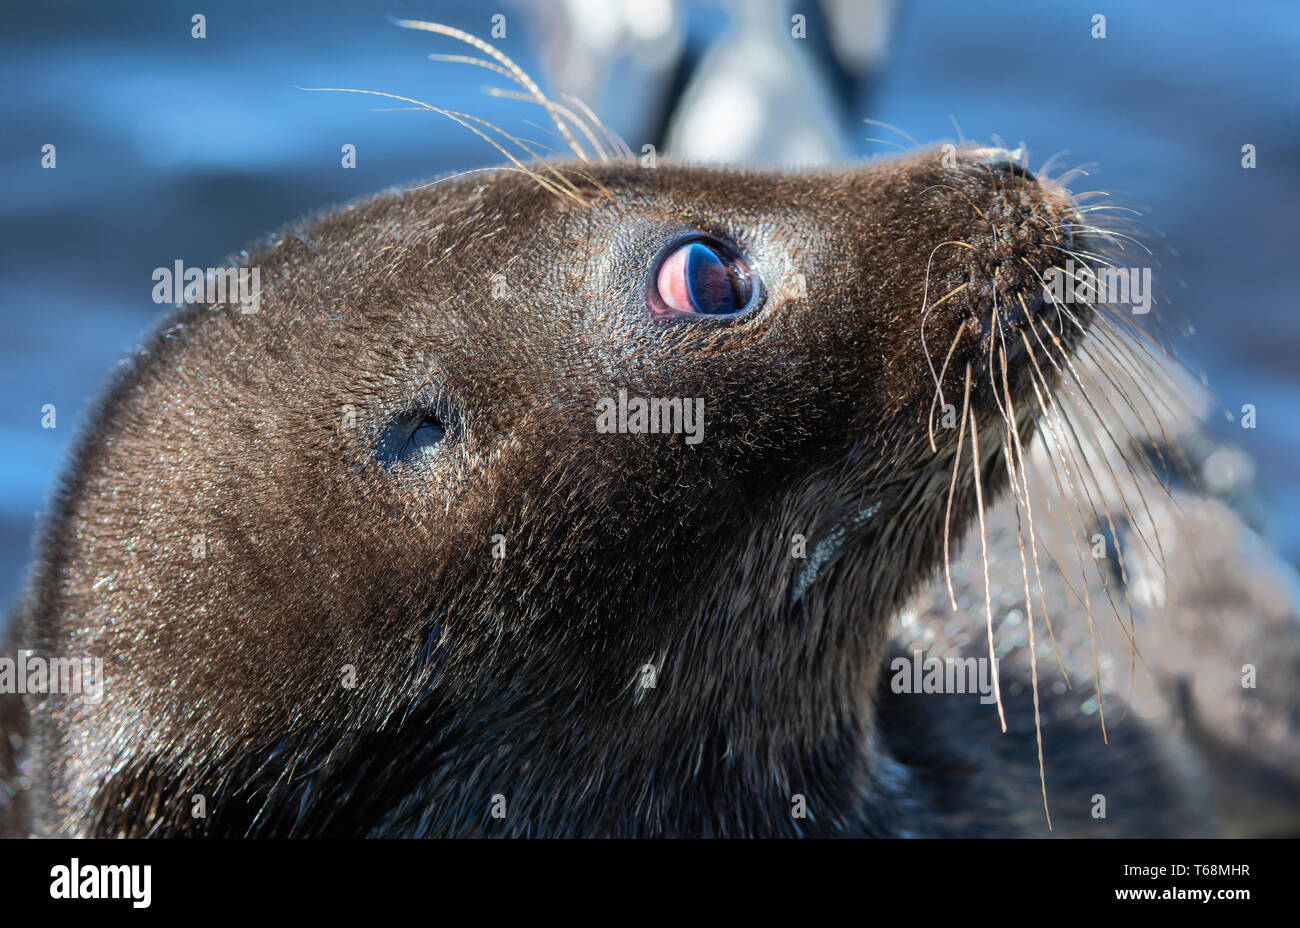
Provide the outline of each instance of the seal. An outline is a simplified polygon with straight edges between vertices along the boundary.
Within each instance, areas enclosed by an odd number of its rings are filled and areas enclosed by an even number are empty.
[[[1045,833],[1049,783],[1057,833],[1162,835],[1212,830],[1185,746],[1133,715],[1102,730],[1073,693],[1040,686],[1032,648],[987,665],[992,692],[904,693],[895,664],[922,635],[926,592],[969,530],[982,529],[983,578],[957,575],[943,626],[973,633],[947,653],[978,662],[994,644],[989,571],[1039,572],[1038,560],[1001,560],[995,499],[1030,505],[1028,456],[1063,436],[1062,404],[1085,346],[1115,325],[1100,306],[1051,301],[1042,280],[1067,255],[1096,255],[1095,229],[1062,185],[1036,178],[1004,149],[945,147],[830,172],[766,173],[610,160],[522,164],[386,194],[292,225],[240,258],[261,275],[260,303],[188,305],[164,322],[107,391],[56,498],[17,627],[20,646],[49,659],[103,658],[102,696],[28,695],[18,830],[47,835],[165,836],[955,835]],[[1060,667],[1086,679],[1089,640],[1059,634]],[[1097,795],[1124,809],[1098,817]]]

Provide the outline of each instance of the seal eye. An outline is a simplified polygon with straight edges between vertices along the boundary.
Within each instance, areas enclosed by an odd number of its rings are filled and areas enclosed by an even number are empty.
[[[375,453],[379,461],[389,468],[400,463],[413,463],[433,453],[446,436],[446,427],[442,420],[434,414],[416,413],[400,418],[387,428],[380,437]]]
[[[707,240],[695,239],[679,245],[668,252],[658,267],[654,288],[657,299],[650,302],[656,315],[682,314],[718,316],[734,315],[748,308],[754,295],[754,283],[750,271],[741,259],[724,246]]]

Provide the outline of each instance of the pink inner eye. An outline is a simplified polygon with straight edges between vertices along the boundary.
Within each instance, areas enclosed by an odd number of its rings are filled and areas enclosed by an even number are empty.
[[[689,291],[686,278],[687,248],[683,247],[674,251],[662,264],[657,277],[657,286],[660,297],[669,308],[682,312],[696,312],[691,305]]]
[[[698,315],[731,315],[744,309],[750,302],[752,286],[747,270],[740,261],[725,255],[704,241],[694,240],[683,244],[672,251],[661,265],[656,277],[657,294],[663,306],[678,313]]]

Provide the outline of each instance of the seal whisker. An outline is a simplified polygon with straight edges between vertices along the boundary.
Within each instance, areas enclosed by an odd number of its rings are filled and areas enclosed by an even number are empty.
[[[587,103],[577,96],[570,93],[562,93],[562,97],[581,112],[593,126],[600,130],[612,147],[615,153],[633,161],[635,156],[621,135],[608,127],[590,107]]]
[[[887,129],[896,133],[908,141],[915,147],[921,147],[916,138],[895,125],[879,120],[864,117],[863,121],[865,124],[877,126]]]
[[[506,68],[492,61],[468,55],[458,55],[438,53],[432,53],[427,56],[428,60],[439,62],[464,64],[481,68],[492,71],[516,83],[519,83],[513,73]],[[530,94],[528,99],[533,99]]]
[[[985,605],[988,647],[993,686],[1001,728],[1004,733],[1007,729],[1004,709],[1002,701],[993,635],[993,623],[988,558],[988,544],[982,488],[981,473],[982,464],[980,456],[978,438],[978,427],[974,410],[970,409],[969,414],[971,429],[972,458],[980,533],[985,595]]]
[[[1101,457],[1112,483],[1119,495],[1119,500],[1128,521],[1148,551],[1157,561],[1162,572],[1167,574],[1168,570],[1165,559],[1162,539],[1150,505],[1141,489],[1139,476],[1130,465],[1127,484],[1121,480],[1111,461],[1111,455],[1103,452]],[[1116,554],[1117,564],[1129,619],[1130,659],[1130,698],[1136,678],[1136,662],[1138,657],[1136,641],[1136,621],[1133,608],[1127,564],[1116,527],[1109,508],[1104,511],[1105,520]],[[1136,518],[1130,503],[1130,493],[1125,487],[1137,492],[1146,518],[1140,521]],[[1181,505],[1164,482],[1157,478],[1157,482],[1176,511],[1182,511]],[[1158,552],[1153,550],[1147,536],[1148,530],[1155,536]],[[1110,588],[1102,576],[1108,598],[1112,596]],[[1148,473],[1152,470],[1148,459],[1144,459]],[[1130,440],[1135,447],[1137,439],[1130,434]],[[1076,442],[1084,451],[1082,443],[1076,436]],[[1121,455],[1127,464],[1129,455]],[[1068,425],[1073,431],[1073,422]]]
[[[1049,245],[1051,249],[1061,252],[1075,258],[1091,267],[1095,265],[1103,269],[1123,270],[1117,264],[1108,257],[1092,252],[1068,249],[1059,246]],[[1074,274],[1068,275],[1078,283],[1078,277]],[[1058,267],[1064,273],[1068,273],[1065,269]]]
[[[1054,235],[1057,241],[1061,241],[1062,235],[1062,229],[1052,223],[1045,217],[1035,211],[1029,216],[1027,221],[1037,221],[1042,223],[1046,229]]]
[[[1172,395],[1178,395],[1184,389],[1173,377],[1173,372],[1165,369],[1166,363],[1196,382],[1197,390],[1209,401],[1225,412],[1226,408],[1221,398],[1206,382],[1205,374],[1194,370],[1167,344],[1167,337],[1162,331],[1159,336],[1135,324],[1125,315],[1103,303],[1092,307],[1100,313],[1099,317],[1115,330],[1130,337],[1124,341],[1131,344],[1128,353],[1135,362],[1144,365],[1144,376],[1154,377]],[[1146,358],[1139,357],[1138,352]]]
[[[1088,454],[1087,447],[1078,435],[1072,417],[1063,414],[1059,419],[1072,441],[1072,445],[1066,445],[1067,453],[1073,462],[1094,520],[1106,522],[1110,528],[1112,539],[1118,551],[1118,536],[1110,513],[1104,506],[1100,506],[1089,488],[1089,482],[1082,480],[1085,469],[1091,477],[1092,483],[1100,485],[1096,471]],[[1099,563],[1094,559],[1094,569],[1106,595],[1107,600],[1121,628],[1129,639],[1131,648],[1136,652],[1136,630],[1127,589],[1125,591],[1125,598],[1129,605],[1131,633],[1124,625],[1124,621],[1120,614],[1109,582]],[[1129,505],[1126,494],[1120,492],[1120,500],[1130,521],[1138,531],[1140,538],[1142,533]],[[1109,472],[1114,486],[1122,488],[1118,476],[1114,471],[1105,455],[1102,459]],[[1081,504],[1079,510],[1081,530],[1084,522]],[[1044,344],[1043,349],[1049,360],[1053,360],[1049,351]],[[1146,511],[1150,519],[1151,507],[1147,506]],[[1132,485],[1137,486],[1136,474]],[[1091,624],[1092,614],[1089,610],[1089,619]],[[1079,499],[1076,493],[1075,499],[1077,504]],[[1078,457],[1074,454],[1078,449]]]
[[[1222,401],[1204,384],[1204,378],[1189,368],[1161,339],[1153,338],[1149,331],[1138,327],[1128,317],[1117,312],[1106,303],[1083,303],[1098,314],[1096,320],[1106,325],[1092,325],[1087,331],[1086,337],[1099,337],[1103,334],[1110,336],[1108,329],[1112,329],[1128,337],[1121,339],[1115,336],[1115,341],[1123,346],[1123,353],[1143,368],[1143,374],[1132,370],[1132,376],[1139,380],[1144,377],[1155,377],[1164,389],[1156,394],[1178,394],[1178,387],[1162,360],[1175,365],[1200,383],[1200,387],[1222,407]],[[1026,261],[1026,265],[1037,278],[1044,290],[1048,290],[1047,282],[1039,272]],[[1060,302],[1053,300],[1059,316],[1062,308]],[[1161,358],[1151,353],[1153,349],[1161,352]],[[1056,269],[1070,276],[1059,264]],[[1137,354],[1145,355],[1145,361]]]
[[[1077,177],[1084,176],[1090,176],[1088,168],[1094,168],[1098,166],[1098,162],[1089,162],[1065,172],[1061,175],[1051,180],[1051,183],[1066,190],[1066,185]]]
[[[954,115],[950,113],[949,118],[952,123],[957,134],[958,135],[959,143],[962,147],[966,146],[967,142],[959,124]]]
[[[1064,408],[1058,405],[1057,419],[1063,430],[1061,437],[1067,435],[1072,438],[1073,446],[1078,449],[1082,459],[1082,466],[1079,458],[1075,458],[1073,451],[1068,452],[1070,457],[1075,463],[1075,467],[1081,475],[1085,467],[1093,477],[1093,481],[1096,482],[1097,477],[1084,443],[1077,433],[1072,417],[1064,413]],[[1118,535],[1109,511],[1100,511],[1088,488],[1088,484],[1083,483],[1085,494],[1096,518],[1104,518],[1108,525],[1113,542],[1116,546],[1117,554],[1122,557],[1119,551]],[[1127,495],[1121,492],[1120,500],[1130,521],[1138,531],[1139,536],[1142,536],[1141,525],[1136,519],[1128,503]],[[1102,458],[1111,478],[1111,485],[1121,490],[1124,485],[1120,480],[1118,474],[1114,470],[1107,456],[1103,454]],[[1055,367],[1059,368],[1048,347],[1043,343],[1036,330],[1031,325],[1031,330],[1045,354]],[[1098,569],[1098,576],[1110,598],[1110,589],[1104,574]],[[1140,486],[1138,486],[1138,475],[1130,468],[1130,475],[1132,479],[1132,486],[1140,492]],[[1131,602],[1128,597],[1128,592],[1126,587],[1125,592],[1126,599],[1129,603],[1130,625],[1133,620]],[[1103,426],[1112,444],[1116,444],[1114,436],[1109,433],[1109,428],[1102,422]],[[1146,503],[1145,496],[1142,496],[1143,504],[1150,519],[1150,506]],[[1151,551],[1153,557],[1157,557],[1155,551],[1151,550],[1148,542],[1147,544],[1148,550]],[[1032,356],[1033,352],[1026,338],[1026,345]],[[1057,429],[1052,429],[1053,436],[1057,436]],[[1032,361],[1037,369],[1036,355]],[[1136,646],[1135,639],[1130,638],[1131,643]],[[1080,389],[1087,393],[1082,384],[1080,384]],[[1068,391],[1070,386],[1066,381],[1065,385]],[[1124,572],[1121,568],[1121,577],[1124,578]],[[1115,607],[1112,598],[1111,603],[1113,610]],[[1079,409],[1076,397],[1075,407]],[[1058,350],[1063,348],[1057,343]],[[1118,610],[1115,617],[1119,618]],[[1041,377],[1041,368],[1039,372]]]
[[[1069,478],[1070,468],[1063,457],[1066,453],[1061,444],[1061,438],[1066,429],[1061,426],[1049,426],[1040,427],[1040,432],[1048,433],[1053,446],[1048,446],[1048,460],[1050,472],[1063,499],[1078,500],[1073,483]],[[1047,549],[1046,553],[1067,591],[1086,611],[1090,625],[1092,620],[1091,598],[1087,593],[1087,577],[1083,576],[1083,596],[1071,583],[1062,564],[1051,551]],[[1031,385],[1043,416],[1050,421],[1054,416],[1058,420],[1063,419],[1063,413],[1054,399],[1044,396],[1035,377],[1031,377]],[[1079,541],[1079,536],[1076,532],[1073,512],[1070,507],[1066,507],[1065,511],[1075,549],[1080,555],[1080,572],[1082,572],[1082,546]],[[1132,660],[1139,660],[1145,664],[1134,633],[1124,628],[1121,622],[1121,628],[1125,631]],[[1067,482],[1071,488],[1071,494],[1067,496],[1061,480],[1060,468],[1065,468]],[[1034,355],[1034,350],[1022,330],[1021,336],[1028,354]],[[1102,737],[1105,737],[1105,711],[1101,713]],[[1052,625],[1048,620],[1048,631],[1056,643],[1056,637],[1052,631]],[[1066,674],[1066,685],[1070,686],[1070,677]],[[1082,525],[1082,511],[1078,512]],[[1036,374],[1041,378],[1041,368]],[[1099,692],[1099,708],[1103,708],[1101,704]],[[1037,369],[1037,360],[1034,364]]]
[[[964,247],[974,251],[974,247],[968,243],[949,239],[934,246],[927,260],[923,288],[923,297],[920,315],[920,338],[923,351],[932,377],[936,383],[936,389],[940,389],[938,374],[934,367],[925,336],[925,325],[930,308],[928,304],[928,290],[931,271],[934,256],[940,248],[950,245]]]
[[[1110,243],[1114,243],[1121,252],[1127,253],[1128,249],[1125,244],[1135,246],[1143,251],[1149,256],[1154,258],[1154,252],[1142,241],[1113,227],[1103,227],[1087,223],[1077,226],[1076,231],[1082,234],[1090,234],[1094,236],[1100,236]]]
[[[1113,240],[1121,243],[1115,245],[1122,252],[1126,252],[1127,248],[1121,242],[1127,242],[1141,248],[1150,258],[1155,255],[1147,245],[1132,237],[1116,231],[1087,224],[1081,224],[1072,228],[1080,234],[1088,233],[1101,236],[1109,241]],[[1107,257],[1092,252],[1083,252],[1083,254],[1107,266],[1114,266]],[[1081,256],[1075,253],[1076,258]]]
[[[1098,197],[1109,197],[1113,195],[1108,191],[1098,189],[1070,193],[1072,201],[1077,205]],[[1059,186],[1059,181],[1053,180],[1049,182]]]
[[[1023,443],[1018,430],[1012,433],[1015,446],[1015,450],[1026,492],[1026,509],[1029,525],[1029,535],[1036,582],[1045,622],[1058,664],[1067,685],[1069,685],[1069,675],[1055,635],[1046,599],[1046,594],[1039,563],[1037,544],[1037,533],[1033,525],[1030,497],[1031,490],[1028,479],[1028,464],[1024,451]],[[1028,353],[1032,354],[1032,349],[1022,331],[1020,332]],[[1004,364],[1004,390],[1008,387]],[[1037,392],[1031,373],[1031,383]]]
[[[524,174],[525,172],[515,167],[493,166],[470,169],[442,176],[422,184],[412,185],[409,189],[414,191],[432,187],[464,177],[481,173],[507,173]]]
[[[1075,208],[1074,212],[1081,215],[1103,210],[1112,210],[1128,212],[1140,217],[1146,215],[1140,210],[1116,204],[1103,204],[1101,205]]]
[[[1048,329],[1047,334],[1052,341],[1070,374],[1069,378],[1063,377],[1061,381],[1070,393],[1081,413],[1085,413],[1090,410],[1096,422],[1113,445],[1122,447],[1111,431],[1109,425],[1092,400],[1091,395],[1070,358],[1068,353],[1056,335]],[[1131,485],[1136,491],[1149,518],[1152,511],[1151,507],[1141,487],[1141,481],[1130,460],[1128,455],[1121,455],[1132,479]],[[1152,551],[1144,533],[1138,533],[1153,555],[1157,556],[1163,566],[1166,562],[1163,548],[1158,530],[1154,530],[1154,534],[1159,553]],[[1044,344],[1044,353],[1061,374],[1065,373]],[[1136,439],[1126,423],[1122,423],[1131,443],[1136,443]],[[1109,400],[1103,394],[1102,399],[1110,407],[1113,412],[1117,412]],[[1080,441],[1079,446],[1087,464],[1087,455]],[[1087,403],[1087,411],[1079,404],[1079,399]],[[1071,381],[1078,387],[1078,393],[1070,386]],[[1031,323],[1030,328],[1034,331],[1037,339],[1037,330]],[[1112,470],[1112,480],[1117,481],[1117,477]],[[1064,311],[1069,315],[1068,307]],[[1093,470],[1089,463],[1089,471]],[[1121,421],[1123,417],[1117,416]]]
[[[426,31],[448,36],[471,46],[488,55],[511,73],[518,84],[527,91],[544,107],[550,112],[555,123],[571,149],[580,160],[589,161],[587,154],[555,112],[554,105],[527,73],[512,60],[489,43],[459,29],[434,22],[414,20],[399,20],[396,24],[403,28]]]
[[[1007,419],[1007,413],[1001,402],[997,389],[994,371],[993,356],[994,348],[1000,344],[1005,352],[1005,341],[1002,331],[1001,312],[998,301],[998,274],[995,269],[993,281],[993,298],[992,313],[995,338],[990,338],[986,370],[994,401],[1003,420]]]
[[[890,145],[902,152],[906,152],[910,150],[905,146],[893,141],[874,137],[865,137],[864,141],[873,142]]]
[[[1059,318],[1067,318],[1081,332],[1084,344],[1096,343],[1108,346],[1112,356],[1135,381],[1155,376],[1163,389],[1155,391],[1155,399],[1172,418],[1176,412],[1165,399],[1166,394],[1173,395],[1178,388],[1171,376],[1146,347],[1150,339],[1145,331],[1132,325],[1126,317],[1115,313],[1107,304],[1084,303],[1097,314],[1092,326],[1085,327],[1073,312],[1058,300],[1052,299]],[[1100,368],[1114,386],[1120,386],[1103,364]],[[1162,416],[1156,418],[1163,437],[1168,440]],[[1136,353],[1139,347],[1146,353],[1150,363],[1144,362]],[[1025,262],[1046,290],[1046,284],[1036,270]],[[1137,419],[1143,418],[1129,399],[1129,404]],[[1069,273],[1058,267],[1062,273]]]
[[[1053,299],[1052,301],[1059,314],[1067,319],[1081,332],[1082,338],[1078,351],[1085,354],[1089,345],[1107,346],[1118,362],[1119,353],[1115,349],[1124,342],[1114,341],[1115,348],[1110,348],[1110,343],[1103,341],[1102,334],[1108,334],[1104,326],[1084,327],[1076,315],[1066,306]],[[1121,395],[1135,421],[1143,423],[1144,417],[1133,401],[1126,387],[1112,372],[1108,364],[1096,363],[1097,372]],[[1136,446],[1139,442],[1123,416],[1118,415],[1118,410],[1103,393],[1103,399],[1116,415],[1124,429],[1130,444]],[[1170,438],[1164,430],[1164,423],[1158,417],[1157,424],[1167,442]],[[1118,444],[1108,425],[1103,425],[1112,444]],[[1064,351],[1064,347],[1057,343],[1058,350]],[[1131,375],[1136,377],[1138,372],[1132,370]],[[1168,412],[1173,416],[1173,410],[1166,407]],[[1028,311],[1021,298],[1023,308]]]
[[[1118,392],[1136,421],[1146,425],[1146,418],[1136,405],[1127,386],[1115,373],[1114,369],[1138,382],[1154,375],[1149,365],[1144,365],[1134,353],[1129,340],[1121,338],[1105,325],[1093,325],[1077,350],[1093,361],[1096,368],[1113,388]],[[1186,407],[1176,410],[1165,397],[1177,386],[1167,378],[1157,384],[1165,389],[1153,391],[1152,405],[1159,405],[1154,424],[1162,441],[1156,445],[1155,450],[1167,477],[1170,471],[1161,446],[1165,445],[1181,454],[1177,443],[1166,429],[1165,421],[1177,421],[1177,417],[1187,413]],[[1094,357],[1093,350],[1104,352],[1107,360]],[[1071,321],[1077,326],[1079,322],[1073,313],[1068,313]],[[1129,430],[1130,441],[1137,443],[1137,437]]]
[[[1025,594],[1026,616],[1028,630],[1037,755],[1043,804],[1049,830],[1052,830],[1046,783],[1042,744],[1042,730],[1033,607],[1024,537],[1027,528],[1034,553],[1036,574],[1038,569],[1030,494],[1020,446],[1020,440],[1007,370],[1006,355],[1004,350],[1000,355],[1003,388],[1007,407],[1011,414],[1004,436],[1004,457],[1017,511],[1017,539]],[[1022,503],[1025,511],[1025,525],[1019,520]],[[1019,459],[1019,476],[1015,463]],[[1040,596],[1042,591],[1040,578],[1039,584]]]
[[[520,137],[522,141],[549,155],[562,156],[561,150],[551,145],[546,144],[537,139]],[[541,132],[553,139],[562,142],[561,138],[553,129],[531,120],[523,120],[524,124]]]
[[[456,113],[464,118],[488,127],[515,144],[536,160],[538,164],[577,195],[581,192],[571,179],[541,157],[521,139],[482,118],[463,113]],[[612,201],[612,193],[588,174],[579,175],[589,178]],[[578,196],[579,200],[585,205],[589,205]],[[584,164],[590,163],[588,159],[583,159]],[[540,143],[533,143],[541,147]]]
[[[591,128],[575,113],[569,108],[553,101],[548,104],[555,111],[553,115],[557,115],[577,128],[588,139],[601,162],[607,162],[611,159]],[[488,86],[483,88],[484,93],[494,98],[509,99],[541,105],[532,95],[524,91],[515,91]]]
[[[1072,377],[1083,394],[1082,398],[1091,404],[1086,388],[1079,379],[1077,372],[1071,368],[1071,377],[1067,379],[1049,348],[1043,343],[1036,330],[1031,325],[1031,330],[1043,349],[1044,354],[1062,376],[1061,382],[1070,394],[1075,409],[1079,409],[1081,415],[1087,414],[1079,403],[1079,396],[1075,394],[1069,382]],[[1085,467],[1097,484],[1097,477],[1084,443],[1078,435],[1072,417],[1067,415],[1062,417],[1062,424],[1068,428],[1074,447],[1078,448],[1083,463],[1080,466],[1080,458],[1074,458],[1076,468],[1082,477]],[[1149,519],[1151,511],[1150,506],[1141,490],[1137,474],[1129,464],[1129,469],[1133,487],[1138,492]],[[1093,406],[1094,415],[1112,445],[1117,447],[1120,445]],[[1084,490],[1095,517],[1101,519],[1103,515],[1088,488],[1088,483],[1083,483]],[[1112,485],[1121,490],[1124,485],[1104,454],[1103,460],[1111,476]],[[1121,492],[1120,497],[1125,507],[1126,513],[1136,528],[1139,524],[1128,506],[1126,495]],[[1153,557],[1157,557],[1163,565],[1163,556],[1156,553],[1150,546],[1142,532],[1138,532]],[[1105,585],[1105,579],[1098,566],[1098,575]],[[1056,347],[1060,350],[1061,346],[1057,343]]]
[[[961,459],[969,404],[971,377],[971,364],[967,362],[965,371],[963,401],[957,445],[953,460],[953,469],[948,492],[944,526],[944,552],[945,572],[949,596],[953,611],[958,611],[951,573],[951,561],[949,541],[953,500]]]
[[[1126,606],[1128,614],[1130,631],[1132,673],[1130,677],[1130,687],[1132,687],[1136,677],[1136,624],[1125,562],[1118,535],[1111,512],[1108,507],[1103,507],[1103,514],[1115,549]],[[1112,484],[1118,488],[1123,487],[1110,461],[1109,455],[1102,454],[1102,459],[1110,475]],[[1104,374],[1117,389],[1122,389],[1109,372],[1102,368]],[[1099,575],[1102,576],[1103,586],[1110,598],[1110,589],[1103,575],[1098,568]],[[1022,331],[1022,338],[1025,342],[1027,350],[1032,354],[1032,347]],[[1127,494],[1121,493],[1121,499],[1124,503],[1126,511],[1128,511]],[[1080,444],[1080,451],[1086,459],[1086,452]],[[1072,314],[1065,310],[1071,319],[1077,323]],[[1094,502],[1093,506],[1094,514],[1097,514],[1097,508]],[[1038,331],[1034,330],[1035,338],[1038,339]],[[1130,431],[1129,436],[1131,441],[1135,441]],[[1140,416],[1134,407],[1134,416]],[[1133,523],[1131,511],[1129,514],[1130,522]],[[1044,346],[1044,353],[1050,355]],[[1090,492],[1088,500],[1092,503]],[[1114,610],[1113,597],[1111,601]],[[1031,321],[1030,328],[1034,328]],[[1133,480],[1136,484],[1136,475]],[[1148,507],[1148,517],[1150,512]],[[1026,315],[1028,311],[1026,306]]]
[[[1152,404],[1157,407],[1154,424],[1160,440],[1154,443],[1152,448],[1161,467],[1161,474],[1156,474],[1161,484],[1167,484],[1176,470],[1189,471],[1193,469],[1184,452],[1166,427],[1166,422],[1178,421],[1177,417],[1186,415],[1191,408],[1185,404],[1177,409],[1172,406],[1162,390],[1155,390],[1151,398]],[[1127,343],[1104,331],[1104,327],[1097,327],[1097,338],[1090,339],[1081,344],[1078,350],[1100,370],[1111,366],[1138,383],[1144,372],[1131,365],[1134,359]],[[1107,379],[1118,391],[1136,418],[1147,424],[1136,407],[1126,384],[1121,382],[1117,376],[1107,371]],[[1175,468],[1166,458],[1166,454],[1175,458]]]
[[[1037,176],[1042,177],[1048,176],[1049,169],[1057,159],[1069,154],[1069,150],[1059,150],[1045,160],[1037,171],[1035,172]]]
[[[612,200],[613,196],[606,186],[588,169],[576,165],[571,162],[565,166],[565,171],[583,180],[592,186],[600,190],[608,199]],[[532,139],[524,139],[523,141],[534,146],[539,150],[558,156],[562,154],[560,150]],[[558,135],[553,130],[529,120],[525,120],[525,124],[544,132],[554,138],[558,139]],[[580,189],[570,181],[570,185],[576,190]],[[541,163],[545,164],[544,159],[538,159]]]
[[[538,156],[537,151],[541,151],[554,155],[560,155],[560,150],[533,138],[511,135],[493,124],[484,122],[493,130],[503,135],[508,139],[514,142],[529,155],[540,162],[544,160]],[[428,107],[422,106],[406,106],[377,108],[374,112],[419,112],[428,111]],[[558,134],[553,129],[525,119],[524,124],[550,136],[555,139],[559,139]],[[479,117],[473,117],[468,114],[458,114],[477,121]],[[489,171],[499,169],[500,166],[492,167],[481,169]]]
[[[936,405],[942,403],[946,405],[942,389],[942,382],[946,374],[946,370],[958,343],[966,330],[963,325],[958,327],[937,378],[935,395],[932,399],[927,425],[929,432],[931,450],[937,453],[937,447],[934,436],[934,416]],[[933,309],[937,308],[950,298],[968,287],[969,282],[965,282],[956,287],[929,308]]]
[[[556,186],[531,170],[512,153],[480,129],[470,123],[472,121],[490,125],[477,117],[444,109],[412,98],[380,91],[374,91],[352,88],[300,88],[306,90],[351,93],[378,96],[412,104],[415,109],[432,111],[448,118],[474,133],[498,150],[513,164],[546,190],[561,196],[567,196],[582,205],[588,205],[575,191]],[[493,125],[492,127],[518,144],[518,141]],[[544,165],[550,172],[558,174],[548,165]],[[571,182],[561,178],[571,187]]]
[[[1051,470],[1061,498],[1071,504],[1064,507],[1076,557],[1079,563],[1080,585],[1082,592],[1081,604],[1087,617],[1090,641],[1092,645],[1094,662],[1094,686],[1098,704],[1103,741],[1108,743],[1104,712],[1104,703],[1100,679],[1100,661],[1096,650],[1093,614],[1086,569],[1084,565],[1080,533],[1075,524],[1076,509],[1081,527],[1083,518],[1077,490],[1064,454],[1049,455],[1048,459],[1051,464]],[[1034,391],[1044,412],[1054,408],[1057,420],[1063,418],[1057,401],[1041,368],[1031,354],[1032,365],[1043,385],[1045,393],[1039,391],[1038,384],[1031,379]],[[1049,427],[1050,433],[1058,450],[1062,450],[1061,440],[1065,432]],[[1048,554],[1073,594],[1073,590],[1066,577],[1066,573],[1049,549]],[[1067,495],[1061,480],[1060,470],[1064,470],[1066,483],[1071,489]]]
[[[633,156],[625,141],[615,133],[576,95],[566,93],[561,96],[584,114],[585,118],[580,117],[570,109],[552,101],[551,105],[584,133],[603,162],[610,161],[609,155],[604,147],[590,131],[589,126],[599,130],[615,152],[629,159]],[[495,62],[473,56],[432,53],[427,58],[433,61],[464,64],[489,70],[502,76],[524,89],[519,92],[490,87],[483,88],[490,96],[510,98],[543,105],[509,69]]]

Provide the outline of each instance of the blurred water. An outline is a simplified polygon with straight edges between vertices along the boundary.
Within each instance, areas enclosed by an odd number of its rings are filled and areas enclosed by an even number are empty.
[[[390,186],[499,160],[470,134],[427,113],[376,112],[377,100],[299,90],[294,85],[359,87],[406,94],[514,126],[537,117],[525,105],[483,98],[484,72],[424,60],[428,51],[457,51],[451,42],[394,28],[383,14],[440,20],[486,36],[494,9],[470,2],[394,2],[383,8],[337,0],[288,6],[232,0],[207,5],[207,39],[190,39],[191,4],[158,4],[118,10],[89,0],[7,9],[0,44],[1,117],[0,169],[0,449],[0,605],[20,591],[33,526],[90,402],[117,361],[161,313],[150,299],[151,269],[177,260],[205,267],[279,225],[309,211]],[[954,136],[950,113],[968,137],[1028,143],[1032,167],[1065,148],[1070,163],[1101,162],[1091,180],[1139,207],[1163,234],[1157,283],[1176,300],[1175,314],[1197,329],[1185,346],[1229,408],[1255,403],[1260,426],[1251,432],[1221,421],[1217,431],[1254,455],[1272,518],[1271,536],[1293,562],[1300,561],[1300,414],[1300,381],[1294,361],[1300,333],[1288,286],[1300,256],[1295,218],[1300,205],[1300,83],[1297,79],[1300,15],[1295,4],[1249,0],[1190,9],[1180,0],[1155,0],[1110,11],[1105,41],[1089,37],[1092,4],[1003,0],[985,3],[907,3],[889,66],[863,115],[894,123],[925,142]],[[601,99],[601,115],[638,147],[644,139],[637,113],[620,110],[618,89]],[[514,16],[502,49],[532,70],[524,18]],[[884,131],[863,126],[856,130],[859,155],[888,150],[865,140]],[[1260,167],[1241,170],[1240,146],[1255,143]],[[58,169],[40,168],[41,145],[57,145]],[[357,145],[357,169],[340,168],[340,145]],[[41,429],[41,406],[57,406],[58,428]]]

